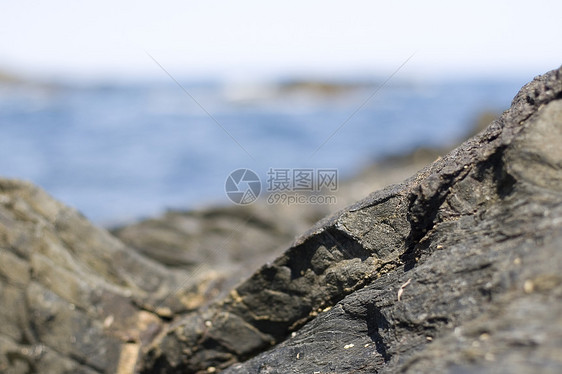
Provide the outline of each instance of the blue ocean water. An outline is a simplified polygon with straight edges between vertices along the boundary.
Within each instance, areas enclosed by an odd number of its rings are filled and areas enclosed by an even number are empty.
[[[225,181],[231,171],[240,168],[251,168],[265,181],[268,168],[338,168],[340,177],[351,176],[373,160],[420,146],[444,145],[463,138],[483,110],[500,112],[508,107],[511,100],[528,77],[522,79],[431,82],[392,82],[378,90],[379,84],[364,84],[335,93],[303,89],[283,90],[279,82],[266,84],[230,84],[218,82],[180,82],[185,91],[173,82],[53,84],[45,85],[23,84],[0,85],[0,176],[29,180],[41,186],[58,199],[76,208],[97,223],[119,222],[156,214],[168,208],[192,208],[212,204],[229,204],[224,189]]]

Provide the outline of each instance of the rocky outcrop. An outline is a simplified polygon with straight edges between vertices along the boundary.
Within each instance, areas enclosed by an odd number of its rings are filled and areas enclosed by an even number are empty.
[[[511,371],[525,372],[533,367],[561,369],[562,361],[555,354],[561,347],[560,300],[562,280],[557,271],[562,262],[559,240],[562,234],[562,151],[562,88],[561,69],[538,78],[522,89],[513,102],[512,107],[480,134],[404,182],[374,193],[366,199],[320,222],[275,261],[264,266],[221,301],[179,319],[154,345],[143,360],[143,372],[194,372],[229,368],[230,372],[350,372],[460,370],[494,370],[509,363]]]
[[[0,301],[0,373],[132,373],[142,345],[151,342],[172,316],[186,312],[205,303],[205,295],[211,294],[214,285],[196,274],[167,268],[135,252],[104,230],[93,226],[77,212],[54,200],[40,189],[28,183],[1,179],[0,184]]]
[[[507,372],[562,372],[562,275],[562,147],[562,68],[535,79],[517,94],[510,109],[481,133],[401,183],[383,189],[314,225],[282,252],[278,244],[289,239],[319,212],[280,222],[274,214],[256,205],[248,210],[212,210],[196,213],[169,212],[166,222],[148,221],[114,231],[124,242],[87,222],[79,213],[57,202],[38,188],[24,182],[0,180],[0,342],[0,371],[12,373],[168,373],[227,372],[236,373]],[[236,285],[244,272],[273,255],[279,256]]]

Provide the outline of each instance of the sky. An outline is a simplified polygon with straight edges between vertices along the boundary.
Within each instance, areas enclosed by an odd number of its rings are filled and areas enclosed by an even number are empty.
[[[239,77],[250,79],[260,75],[315,74],[346,75],[390,73],[407,60],[402,73],[407,76],[537,75],[562,65],[561,31],[562,1],[481,1],[377,1],[350,0],[346,1],[308,0],[273,2],[254,0],[220,1],[134,1],[130,0],[40,1],[20,0],[3,2],[0,18],[0,70],[45,77],[67,77],[129,79],[162,77],[162,71],[148,55],[148,53],[172,74],[179,77]]]

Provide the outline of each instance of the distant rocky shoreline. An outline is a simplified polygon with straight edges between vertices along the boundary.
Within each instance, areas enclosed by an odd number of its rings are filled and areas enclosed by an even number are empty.
[[[0,360],[0,372],[13,373],[239,373],[506,372],[562,372],[562,276],[562,150],[562,67],[540,76],[520,90],[507,111],[485,129],[453,150],[427,150],[377,163],[354,180],[341,184],[337,213],[320,206],[283,207],[258,204],[242,207],[217,207],[194,212],[170,211],[161,217],[107,230],[90,224],[81,214],[57,201],[33,184],[0,178]]]

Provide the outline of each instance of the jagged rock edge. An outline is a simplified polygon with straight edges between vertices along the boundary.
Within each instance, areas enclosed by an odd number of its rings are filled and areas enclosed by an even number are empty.
[[[441,202],[446,199],[450,187],[465,177],[468,172],[465,168],[469,164],[480,166],[489,163],[492,157],[497,157],[509,143],[508,138],[512,138],[514,134],[503,134],[504,123],[517,121],[520,125],[545,103],[562,98],[562,92],[548,88],[549,80],[554,74],[554,79],[558,79],[560,74],[560,70],[542,75],[523,87],[513,100],[512,107],[504,112],[501,118],[495,121],[485,130],[448,154],[444,158],[433,163],[402,183],[375,192],[365,199],[333,215],[322,220],[294,242],[288,253],[296,247],[315,241],[321,244],[327,237],[330,241],[330,229],[345,233],[358,245],[362,247],[360,239],[341,230],[340,219],[345,213],[356,212],[378,205],[394,197],[405,197],[409,200],[408,215],[408,222],[412,227],[411,236],[406,250],[395,258],[394,269],[402,265],[411,265],[406,271],[415,266],[415,256],[411,256],[412,251],[421,243],[435,224],[434,219]],[[457,163],[453,170],[442,170],[448,159],[466,159],[468,162]],[[369,281],[359,284],[340,298],[331,300],[329,306],[333,306],[348,294],[362,288]],[[268,349],[264,347],[243,358],[242,362]],[[315,318],[310,316],[292,327],[296,329]],[[540,97],[540,91],[537,85],[547,86],[545,97]],[[283,338],[276,340],[275,344],[282,342],[293,330],[289,328]],[[431,219],[420,223],[420,217],[427,216],[429,211]],[[524,128],[520,126],[509,130],[518,132]],[[375,270],[380,271],[384,265]],[[431,179],[438,178],[437,182]],[[424,186],[429,191],[424,191]]]

